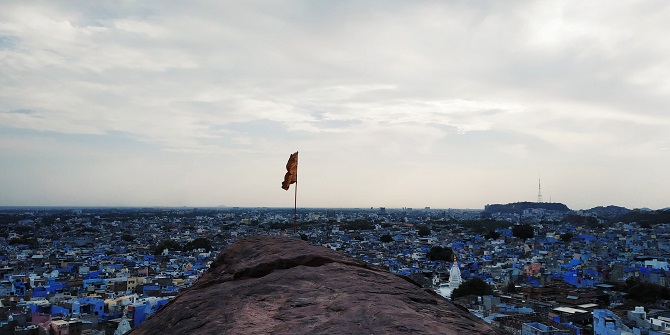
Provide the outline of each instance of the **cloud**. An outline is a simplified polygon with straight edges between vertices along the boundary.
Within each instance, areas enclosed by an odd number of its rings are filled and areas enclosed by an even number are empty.
[[[670,95],[668,47],[663,41],[670,25],[665,18],[670,10],[666,2],[649,0],[611,3],[567,1],[528,2],[392,1],[319,3],[313,2],[278,3],[265,1],[168,2],[76,2],[68,3],[7,1],[3,6],[0,22],[0,124],[9,128],[55,134],[125,137],[166,153],[227,156],[243,155],[259,161],[270,153],[299,147],[312,152],[327,150],[324,159],[341,158],[343,149],[378,169],[378,161],[394,173],[406,167],[394,156],[409,155],[426,170],[443,166],[445,151],[458,156],[464,165],[486,163],[472,152],[484,152],[500,165],[521,158],[545,157],[545,165],[577,156],[649,158],[667,154]]]

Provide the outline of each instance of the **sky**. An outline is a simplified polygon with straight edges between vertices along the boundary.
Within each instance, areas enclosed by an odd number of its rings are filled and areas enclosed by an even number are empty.
[[[228,206],[293,207],[296,184],[287,191],[280,188],[289,154],[299,150],[297,207],[345,207],[482,208],[487,204],[537,200],[540,180],[543,201],[562,202],[573,210],[609,205],[656,209],[670,206],[670,6],[666,0],[578,1],[397,1],[393,0],[363,1],[220,1],[44,1],[0,0],[0,206]]]

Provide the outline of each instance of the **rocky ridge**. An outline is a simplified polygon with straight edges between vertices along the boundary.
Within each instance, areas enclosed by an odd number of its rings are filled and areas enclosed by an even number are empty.
[[[392,274],[330,249],[313,245],[295,238],[272,236],[259,236],[238,241],[221,252],[210,268],[192,287],[175,297],[167,306],[130,333],[134,335],[175,334],[486,334],[491,335],[499,332],[462,308],[429,290],[423,289],[409,278]]]

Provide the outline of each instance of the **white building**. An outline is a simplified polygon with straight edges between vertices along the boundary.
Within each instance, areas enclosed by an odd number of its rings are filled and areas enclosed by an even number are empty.
[[[454,257],[454,262],[450,271],[449,286],[450,290],[452,291],[458,288],[462,283],[461,273],[455,256]]]

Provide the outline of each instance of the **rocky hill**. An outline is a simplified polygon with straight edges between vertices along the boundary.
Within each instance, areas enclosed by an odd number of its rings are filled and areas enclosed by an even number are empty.
[[[164,308],[130,333],[134,335],[165,334],[435,334],[499,334],[494,329],[460,307],[428,290],[423,289],[408,278],[395,275],[324,247],[315,246],[295,238],[263,236],[244,239],[229,246],[219,255],[208,271],[189,289],[181,293]]]

